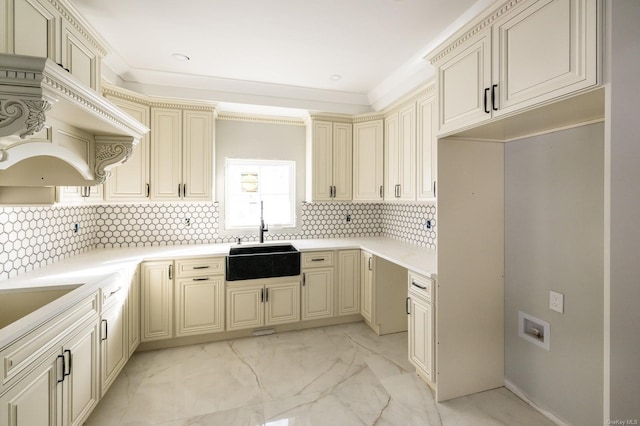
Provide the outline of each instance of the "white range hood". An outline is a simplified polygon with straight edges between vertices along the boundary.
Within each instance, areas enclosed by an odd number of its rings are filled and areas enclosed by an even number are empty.
[[[125,113],[54,62],[45,58],[6,54],[0,54],[0,187],[91,186],[103,183],[108,178],[110,169],[127,161],[131,155],[133,148],[149,129]]]

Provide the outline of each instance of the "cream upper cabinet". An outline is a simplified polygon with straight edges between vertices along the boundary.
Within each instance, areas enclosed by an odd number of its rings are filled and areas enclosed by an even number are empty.
[[[348,315],[360,313],[360,250],[343,250],[338,252],[337,279],[337,310],[336,315]]]
[[[373,201],[377,202],[382,201],[383,197],[384,173],[384,123],[382,118],[369,121],[358,122],[353,125],[353,201],[361,202],[366,201]]]
[[[100,84],[100,66],[101,58],[107,54],[106,50],[92,35],[92,30],[83,26],[77,18],[77,12],[71,9],[70,5],[50,0],[1,0],[0,5],[3,13],[0,17],[3,29],[0,33],[0,52],[41,57],[46,57],[59,64],[86,85],[98,92]]]
[[[176,323],[176,337],[224,331],[224,308],[225,304],[224,283],[224,258],[211,258],[176,260],[175,303]]]
[[[385,174],[384,197],[385,201],[413,201],[416,197],[416,107],[415,102],[410,102],[397,112],[393,113],[385,118]]]
[[[491,97],[496,101],[492,106],[494,116],[499,116],[556,98],[597,84],[597,0],[539,0],[523,4],[523,7],[495,22],[492,27],[493,59],[493,70],[492,81],[496,91]]]
[[[445,57],[442,62],[437,64],[438,68],[437,74],[439,93],[439,131],[445,133],[454,129],[465,127],[489,120],[491,116],[490,104],[491,68],[491,32],[489,28],[479,32],[461,44],[450,54]]]
[[[203,201],[210,201],[213,197],[212,193],[213,177],[213,151],[214,119],[212,110],[199,110],[171,108],[159,108],[151,106],[151,196],[152,200],[173,201],[180,200]]]
[[[348,123],[324,121],[311,119],[307,148],[310,155],[310,172],[312,201],[348,201],[352,199],[353,172],[353,145],[352,124]]]
[[[416,197],[418,201],[424,201],[434,199],[436,195],[437,144],[435,133],[437,126],[437,104],[435,94],[431,94],[419,98],[417,102],[417,133],[416,154],[417,162]]]
[[[148,133],[134,146],[131,158],[124,164],[112,169],[110,178],[105,183],[105,201],[135,201],[148,200],[150,195],[149,154],[150,137]],[[143,101],[130,94],[109,89],[106,93],[106,98],[128,114],[146,126],[150,127],[150,107]],[[122,96],[127,96],[125,100]]]
[[[443,134],[469,127],[496,117],[513,113],[598,84],[597,17],[597,0],[533,0],[518,3],[509,2],[462,32],[429,58],[436,67],[439,90],[439,132]]]
[[[142,263],[141,268],[141,342],[165,339],[173,337],[173,261],[153,261]]]

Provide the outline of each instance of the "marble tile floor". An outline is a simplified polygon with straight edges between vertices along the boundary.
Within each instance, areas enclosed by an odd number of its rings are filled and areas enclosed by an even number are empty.
[[[170,349],[135,353],[86,423],[87,426],[130,425],[194,426],[198,425],[251,426],[262,425],[279,426],[326,425],[336,426],[365,425],[471,425],[475,426],[514,425],[553,425],[550,421],[506,389],[501,388],[435,404],[433,392],[415,373],[407,358],[407,333],[378,336],[363,323],[342,325]]]

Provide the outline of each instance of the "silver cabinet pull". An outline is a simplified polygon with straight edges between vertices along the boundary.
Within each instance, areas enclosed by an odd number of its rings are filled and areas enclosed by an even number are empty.
[[[178,197],[180,197],[182,186],[180,183],[178,186]]]
[[[108,322],[106,319],[102,319],[102,323],[104,324],[104,329],[103,327],[104,333],[104,337],[101,338],[102,341],[106,341],[108,336]]]
[[[409,315],[410,315],[410,299],[411,301],[410,297],[407,297],[406,300],[406,314]]]
[[[324,261],[326,259],[324,258],[312,258],[311,261],[314,262]]]
[[[205,278],[193,278],[193,281],[207,281],[211,278],[207,277]]]
[[[168,276],[170,280],[173,279],[173,265],[169,265],[168,270]]]
[[[206,266],[196,266],[191,269],[198,270],[204,269],[208,269],[211,267],[208,265]]]
[[[302,275],[302,286],[305,286],[306,282],[306,276],[304,272]]]
[[[412,282],[412,286],[418,287],[419,288],[426,291],[427,287],[420,285],[413,281]]]
[[[186,184],[183,184],[183,198],[186,198]]]
[[[268,302],[269,300],[269,288],[266,288],[265,291],[265,302]]]
[[[369,257],[368,260],[368,270],[371,271],[372,271],[372,261],[373,257]]]
[[[434,181],[433,184],[433,189],[434,197],[436,197],[436,181]]]
[[[150,185],[148,182],[146,185],[146,197],[149,198],[150,196]]]
[[[379,194],[380,198],[383,198],[384,196],[383,191],[383,187],[384,186],[380,185],[379,190]]]
[[[264,303],[264,289],[265,288],[261,289],[261,302]]]

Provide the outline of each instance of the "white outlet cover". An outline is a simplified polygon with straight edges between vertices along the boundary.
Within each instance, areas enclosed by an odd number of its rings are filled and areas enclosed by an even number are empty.
[[[549,302],[549,308],[554,311],[561,313],[564,313],[564,294],[553,291],[550,291]]]

